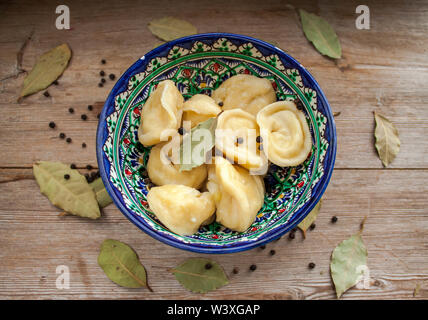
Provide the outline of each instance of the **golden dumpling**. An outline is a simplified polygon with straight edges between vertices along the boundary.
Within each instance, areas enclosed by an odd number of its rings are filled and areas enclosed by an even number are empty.
[[[208,179],[207,187],[210,193],[212,193],[216,204],[216,221],[228,228],[239,232],[243,232],[247,230],[255,220],[258,212],[262,207],[264,200],[264,185],[262,176],[252,175],[245,169],[239,166],[231,164],[229,161],[221,157],[215,157],[215,164],[211,165],[208,171]]]
[[[212,93],[212,98],[218,103],[223,102],[223,110],[238,108],[245,110],[255,116],[263,107],[276,101],[276,95],[271,83],[268,79],[261,78],[251,75],[240,74],[231,77],[224,82]]]
[[[207,176],[207,168],[206,164],[196,167],[189,171],[179,171],[179,165],[172,163],[170,150],[167,150],[166,142],[158,144],[151,149],[147,166],[147,170],[149,177],[153,183],[159,186],[170,184],[180,184],[199,189],[203,183]]]
[[[216,117],[219,112],[220,114],[221,109],[212,98],[206,95],[202,94],[196,94],[184,103],[183,108],[183,121],[190,121],[192,128],[198,124],[209,119],[209,118]]]
[[[156,89],[151,94],[144,105],[141,115],[141,123],[138,132],[139,141],[146,146],[150,146],[166,140],[161,138],[169,131],[176,130],[181,126],[182,108],[184,100],[181,94],[175,85],[171,80],[166,80],[159,83]]]
[[[263,147],[257,142],[257,138],[259,135],[259,129],[255,117],[251,114],[241,109],[226,110],[218,116],[215,143],[216,148],[222,152],[224,156],[232,160],[236,163],[250,170],[258,171],[261,175],[267,167],[267,160],[265,154],[259,150]]]
[[[150,188],[147,196],[147,200],[150,208],[162,223],[170,230],[180,235],[191,235],[197,232],[202,223],[208,220],[215,213],[215,206],[212,195],[208,192],[201,193],[196,189],[182,185],[171,185]]]
[[[271,162],[282,167],[299,165],[304,162],[312,148],[312,142],[309,127],[303,112],[298,110],[295,104],[290,101],[280,101],[267,106],[260,111],[257,116],[257,122],[260,128],[261,136],[263,140],[264,151]]]

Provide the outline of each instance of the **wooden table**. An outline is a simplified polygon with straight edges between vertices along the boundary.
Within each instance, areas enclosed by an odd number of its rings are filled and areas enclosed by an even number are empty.
[[[0,298],[5,299],[124,299],[211,299],[327,299],[336,298],[329,272],[330,254],[337,244],[357,231],[363,218],[368,216],[363,237],[369,253],[368,262],[371,280],[370,289],[350,289],[342,299],[428,299],[428,106],[428,1],[366,1],[371,13],[371,30],[357,30],[355,8],[362,1],[294,1],[287,5],[284,1],[263,0],[175,1],[83,1],[70,4],[72,30],[56,30],[55,25],[57,1],[3,1],[0,5],[0,235]],[[87,164],[97,166],[95,151],[96,116],[113,85],[109,79],[103,88],[98,87],[100,69],[119,76],[135,61],[159,42],[146,27],[149,20],[168,15],[184,19],[197,26],[199,32],[227,32],[244,34],[277,43],[310,70],[321,85],[334,111],[342,114],[336,118],[338,141],[336,166],[315,228],[304,241],[299,231],[294,240],[283,239],[268,245],[266,250],[257,249],[235,254],[209,256],[221,264],[231,279],[227,286],[205,295],[193,294],[184,289],[167,270],[189,257],[208,256],[175,249],[151,238],[129,222],[113,204],[105,209],[101,219],[92,221],[72,216],[58,217],[59,211],[40,192],[32,174],[32,164],[40,159],[76,163],[83,173]],[[143,289],[126,289],[113,284],[96,264],[100,245],[106,237],[124,241],[136,250],[147,269],[153,293]],[[17,54],[26,41],[23,51],[22,68],[30,71],[38,55],[66,41],[74,51],[71,63],[56,85],[49,88],[50,98],[38,93],[16,103],[25,74],[16,70]],[[304,37],[295,7],[303,8],[327,19],[336,30],[343,48],[343,58],[337,61],[322,57]],[[401,150],[391,167],[383,168],[374,148],[374,126],[373,111],[378,111],[394,122],[400,132]],[[67,265],[70,270],[70,289],[58,290],[55,285],[57,265]],[[69,145],[58,138],[59,131],[74,139]],[[252,263],[257,263],[258,268],[254,273],[247,270]],[[49,121],[55,121],[58,127],[53,130],[48,127]],[[234,267],[240,267],[239,275],[231,274]],[[80,119],[82,113],[89,115],[87,122]],[[334,215],[338,217],[336,225],[329,222]],[[269,249],[276,249],[276,256],[269,256]],[[307,269],[310,262],[317,264],[313,270]],[[75,114],[68,114],[68,107],[74,108]],[[99,64],[101,59],[107,59],[106,65]],[[91,103],[95,111],[86,110]],[[87,149],[80,147],[86,141]]]

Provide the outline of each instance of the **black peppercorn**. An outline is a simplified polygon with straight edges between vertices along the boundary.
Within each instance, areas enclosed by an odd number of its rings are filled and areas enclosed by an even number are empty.
[[[49,121],[49,127],[53,129],[53,128],[57,127],[56,126],[55,122],[51,121],[50,123]]]
[[[253,271],[255,271],[257,268],[258,267],[254,264],[250,266],[250,270]]]
[[[88,107],[87,107],[89,111],[92,111],[93,110],[93,106],[92,105],[88,105]]]
[[[294,239],[295,237],[295,233],[294,232],[290,232],[289,235],[289,239]]]
[[[89,164],[86,166],[87,170],[91,170],[94,168]]]
[[[220,101],[218,104],[220,107],[223,107],[224,103]]]
[[[54,85],[58,85],[59,84],[57,80],[56,79],[53,83]]]
[[[46,91],[42,94],[46,97],[49,97],[50,95],[48,91]]]
[[[101,118],[100,117],[100,113],[97,114],[97,119]]]
[[[101,81],[101,83],[105,83],[106,82],[105,78],[102,78]]]
[[[70,114],[71,112],[71,114],[74,113],[74,109],[73,108],[69,108],[68,110]]]
[[[87,182],[89,183],[93,182],[94,179],[90,176],[87,178]]]
[[[315,263],[311,262],[308,264],[308,268],[312,269],[315,268],[316,264],[315,266]]]
[[[182,135],[186,132],[185,131],[183,127],[179,127],[181,128],[178,128],[178,132],[181,136]]]
[[[275,255],[276,251],[274,250],[270,250],[270,254],[271,256]]]
[[[104,75],[105,77],[105,72],[101,70],[99,74],[99,75],[103,77]]]
[[[81,116],[82,121],[83,120],[87,120],[87,115],[83,114]]]
[[[70,175],[69,174],[65,174],[64,177],[65,181],[66,180],[70,179]]]
[[[76,165],[75,164],[71,164],[70,167],[72,169],[76,169]]]
[[[60,139],[65,139],[66,135],[64,133],[60,133],[59,135]]]
[[[266,247],[266,245],[262,245],[261,247],[260,245],[260,249],[264,250]]]
[[[206,263],[208,264],[205,264],[205,269],[208,270],[212,268],[212,265],[210,263]]]
[[[332,224],[333,223],[336,223],[338,220],[339,219],[335,216],[334,215],[331,219]]]
[[[114,74],[110,74],[109,76],[110,80],[114,80],[115,79],[115,75]]]
[[[82,144],[82,148],[86,148],[87,144],[86,146],[86,143],[83,142]]]
[[[98,85],[99,87],[103,87],[103,83],[100,82]]]
[[[67,143],[71,143],[72,141],[72,139],[71,138],[67,138],[66,141]]]
[[[263,150],[263,146],[261,143],[258,147],[258,148],[261,152]]]
[[[261,136],[257,136],[256,138],[256,142],[261,143],[263,140]]]
[[[238,274],[239,272],[239,268],[235,267],[232,272],[234,273],[232,274]]]
[[[91,172],[90,176],[94,179],[97,177],[97,172],[93,171],[95,172]]]
[[[104,59],[102,59],[101,62],[101,64],[106,64],[106,60]]]
[[[310,230],[311,230],[315,229],[316,225],[317,224],[313,223],[310,225]]]

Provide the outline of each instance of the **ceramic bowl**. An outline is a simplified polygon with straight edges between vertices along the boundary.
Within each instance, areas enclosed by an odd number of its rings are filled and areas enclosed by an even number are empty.
[[[126,217],[142,230],[157,240],[178,248],[203,253],[232,253],[257,247],[278,238],[294,228],[307,215],[320,199],[326,188],[333,170],[336,152],[336,130],[331,110],[325,96],[316,81],[302,65],[279,48],[260,40],[236,34],[212,33],[186,37],[163,44],[141,57],[119,79],[106,100],[100,119],[97,134],[97,155],[101,176],[108,192],[117,206]],[[266,190],[264,204],[251,227],[244,233],[235,232],[215,222],[199,229],[198,233],[191,236],[179,236],[163,226],[149,208],[146,196],[152,184],[145,169],[150,149],[139,143],[137,133],[140,123],[141,111],[147,98],[159,82],[168,79],[174,81],[186,100],[196,93],[210,94],[224,81],[234,75],[244,73],[269,79],[276,92],[278,100],[300,100],[311,130],[313,146],[312,151],[305,162],[299,166],[282,168],[271,165],[265,178]]]

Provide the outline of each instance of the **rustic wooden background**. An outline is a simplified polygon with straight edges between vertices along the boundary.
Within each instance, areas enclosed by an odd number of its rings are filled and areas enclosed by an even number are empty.
[[[355,8],[362,1],[275,1],[271,0],[215,1],[69,1],[72,30],[62,31],[55,29],[57,1],[1,1],[0,9],[0,299],[96,299],[100,298],[163,299],[238,299],[328,299],[336,297],[328,270],[331,252],[338,243],[357,231],[362,218],[368,216],[363,236],[369,253],[370,289],[350,289],[342,299],[428,299],[428,107],[428,1],[365,1],[371,11],[371,30],[357,30]],[[130,65],[159,42],[148,30],[147,23],[166,14],[187,20],[203,32],[228,32],[248,35],[276,43],[306,66],[319,82],[335,112],[342,112],[336,119],[338,146],[336,166],[315,228],[304,241],[300,233],[291,241],[286,237],[268,245],[266,250],[257,249],[235,254],[208,256],[219,262],[230,277],[230,284],[214,292],[203,295],[193,294],[184,289],[167,270],[189,257],[204,256],[169,247],[151,238],[129,222],[114,205],[107,207],[98,222],[70,216],[58,217],[59,211],[40,193],[32,174],[32,164],[38,160],[54,160],[77,164],[82,170],[88,164],[97,166],[95,151],[96,116],[113,85],[109,79],[103,88],[98,88],[100,70],[120,76]],[[113,284],[96,264],[100,245],[105,238],[121,240],[131,245],[138,253],[147,270],[153,293],[143,289],[126,289]],[[16,103],[25,74],[17,70],[17,53],[22,52],[22,68],[29,71],[39,55],[66,41],[74,51],[71,64],[59,80],[59,85],[49,87],[49,99],[39,93]],[[295,7],[303,8],[327,19],[336,30],[343,48],[343,58],[336,61],[321,56],[304,37]],[[389,169],[383,168],[374,148],[374,110],[383,114],[395,123],[400,133],[401,151]],[[55,289],[57,265],[67,265],[72,273],[70,290]],[[59,131],[74,139],[70,145],[58,138]],[[57,127],[54,131],[48,127],[49,121],[56,121]],[[249,264],[258,264],[256,272],[248,271]],[[336,224],[329,222],[333,214],[340,218]],[[240,267],[239,275],[231,274],[234,267]],[[86,122],[79,119],[82,113],[89,115]],[[317,264],[311,271],[307,266],[309,261]],[[277,250],[275,256],[269,257],[269,249]],[[89,104],[96,106],[93,112],[86,110]],[[68,107],[74,107],[75,114],[67,113]],[[100,65],[101,59],[107,59],[107,65]],[[82,141],[89,146],[81,149]]]

